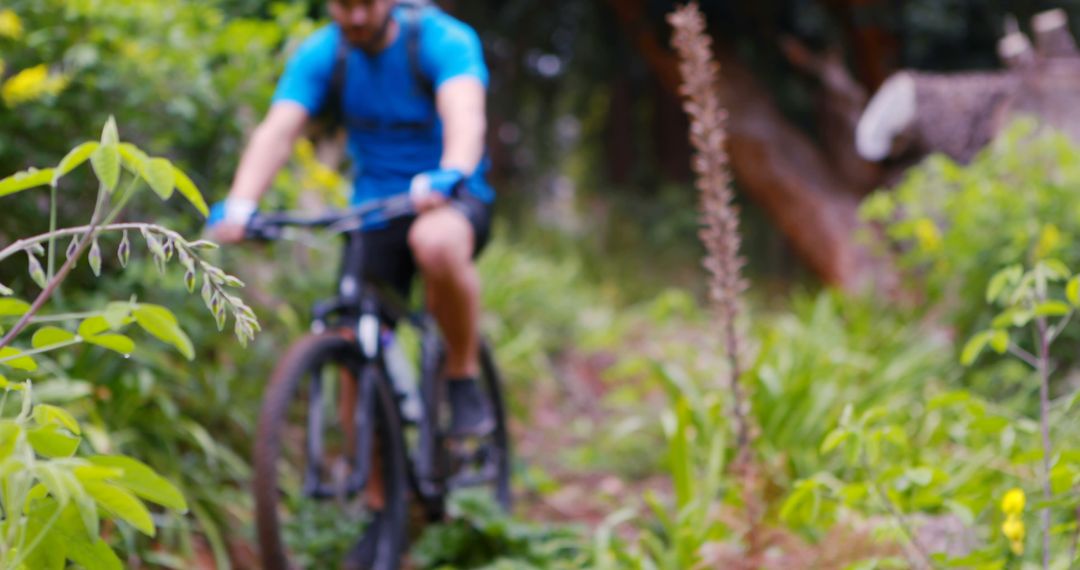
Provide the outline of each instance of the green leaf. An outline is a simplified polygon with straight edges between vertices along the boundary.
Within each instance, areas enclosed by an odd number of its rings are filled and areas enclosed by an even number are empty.
[[[22,432],[21,426],[12,420],[4,420],[0,422],[0,460],[4,460],[11,456],[14,451],[16,444],[19,443],[19,437]]]
[[[169,198],[172,194],[175,186],[174,167],[167,159],[161,158],[152,158],[146,166],[145,173],[145,179],[150,186],[163,200]]]
[[[118,144],[118,137],[116,125],[114,118],[110,117],[105,126],[102,133],[101,144],[92,153],[90,159],[95,173],[105,190],[110,193],[114,191],[119,181],[121,159]]]
[[[101,140],[101,144],[112,144],[117,145],[120,143],[118,135],[118,130],[115,118],[114,116],[110,115],[105,124],[102,131]]]
[[[1022,268],[1018,265],[1014,265],[1005,268],[997,272],[990,280],[986,292],[986,302],[993,303],[1001,296],[1007,286],[1014,285],[1020,278],[1022,274]]]
[[[157,533],[151,516],[145,505],[135,496],[123,488],[107,483],[88,480],[82,482],[84,488],[97,502],[101,507],[114,516],[130,524],[143,533],[152,537]]]
[[[1007,304],[1013,305],[1017,305],[1024,299],[1031,296],[1038,280],[1036,275],[1042,272],[1036,271],[1030,271],[1023,274],[1017,285],[1010,293],[1007,298]]]
[[[834,450],[846,440],[850,434],[849,430],[842,428],[838,428],[829,433],[825,438],[821,446],[821,453],[826,454]]]
[[[77,450],[81,439],[64,432],[55,423],[31,429],[27,433],[28,440],[35,451],[42,456],[52,458],[61,458],[73,456]]]
[[[8,195],[39,186],[47,185],[51,183],[55,169],[50,168],[39,170],[35,168],[31,168],[0,180],[0,197]]]
[[[66,566],[65,562],[67,558],[67,543],[62,533],[55,531],[58,521],[52,518],[60,507],[54,500],[42,500],[33,502],[33,508],[29,511],[27,519],[27,532],[26,545],[37,542],[37,546],[25,553],[25,568],[37,570],[63,570]]]
[[[117,469],[121,471],[122,475],[113,481],[146,500],[177,511],[186,512],[188,508],[185,498],[178,489],[148,466],[134,459],[123,456],[95,456],[88,459],[93,464]]]
[[[120,302],[111,302],[107,304],[103,312],[103,317],[112,330],[117,330],[133,321],[131,314],[133,307],[132,302],[122,301]]]
[[[19,391],[23,391],[27,388],[24,384],[20,383],[14,383],[10,382],[7,378],[0,374],[0,389],[4,390]],[[4,426],[0,423],[0,427]],[[2,441],[2,437],[0,437],[0,441]]]
[[[924,487],[930,483],[934,474],[931,469],[926,467],[920,467],[918,468],[914,468],[908,469],[905,473],[905,478],[917,485]]]
[[[0,317],[19,317],[28,312],[31,306],[27,302],[14,298],[0,298]]]
[[[78,485],[74,503],[84,531],[89,538],[94,538],[100,533],[100,519],[97,504],[89,495],[81,485]]]
[[[1071,411],[1076,405],[1080,400],[1080,390],[1076,390],[1070,398],[1066,408],[1067,411]]]
[[[961,353],[961,364],[965,366],[972,365],[992,336],[992,331],[984,331],[977,334],[966,343]]]
[[[104,334],[83,338],[88,343],[108,349],[126,356],[130,356],[135,351],[135,344],[133,340],[125,335],[117,334]]]
[[[1066,315],[1071,311],[1071,307],[1067,303],[1057,300],[1050,300],[1041,303],[1034,308],[1034,314],[1037,316],[1062,316]]]
[[[992,333],[989,339],[989,343],[991,347],[996,353],[1001,354],[1005,353],[1007,351],[1009,342],[1009,336],[1006,330],[996,329]]]
[[[150,159],[144,152],[134,145],[130,143],[119,143],[119,150],[123,166],[133,173],[145,179],[145,175],[148,165]]]
[[[109,481],[117,478],[123,475],[122,470],[110,467],[89,464],[87,465],[80,465],[71,470],[78,481]]]
[[[959,404],[969,402],[972,398],[971,393],[961,390],[956,390],[937,395],[930,400],[927,405],[927,409],[932,410],[950,407]]]
[[[1066,299],[1075,307],[1080,307],[1080,276],[1077,276],[1070,279],[1066,287]]]
[[[63,468],[56,464],[51,462],[38,462],[33,468],[33,474],[40,482],[35,488],[34,494],[40,494],[42,489],[62,506],[67,504],[71,500],[72,496],[71,488],[66,480],[67,473]]]
[[[134,309],[133,314],[137,323],[147,332],[162,341],[174,346],[187,360],[194,360],[194,351],[191,341],[179,326],[175,317],[168,309],[157,305],[141,304]]]
[[[40,404],[34,407],[33,415],[35,422],[42,426],[49,425],[59,425],[66,428],[76,435],[80,435],[81,431],[78,423],[71,414],[62,408],[46,404]]]
[[[21,356],[24,352],[12,347],[0,348],[0,363],[15,369],[29,371],[33,371],[37,369],[37,365],[33,358],[26,356]]]
[[[182,195],[206,218],[209,214],[209,209],[203,197],[198,189],[186,174],[178,168],[174,168],[173,172],[177,191]]]
[[[57,530],[63,534],[68,550],[68,557],[74,562],[84,567],[88,570],[122,570],[123,564],[107,543],[96,535],[90,536],[84,527],[86,515],[71,504],[64,511],[57,525]],[[80,523],[80,516],[84,519]],[[94,515],[96,521],[96,509]]]
[[[61,177],[67,174],[88,160],[93,152],[101,145],[97,142],[93,141],[88,141],[77,146],[68,153],[59,163],[55,170],[51,185],[55,186]]]
[[[1023,326],[1027,324],[1034,315],[1031,311],[1017,308],[1011,308],[1003,312],[993,319],[991,326],[995,328],[1007,328],[1013,326]]]
[[[37,349],[60,344],[68,343],[76,338],[74,334],[64,329],[53,326],[46,326],[37,330],[33,336],[31,342],[33,348]]]
[[[104,316],[95,316],[86,319],[81,322],[77,330],[77,334],[85,338],[96,336],[106,331],[115,329]]]
[[[1066,265],[1058,259],[1048,259],[1040,262],[1043,270],[1048,279],[1052,281],[1056,281],[1068,279],[1070,277],[1071,273]]]
[[[1053,494],[1063,493],[1074,486],[1077,478],[1077,472],[1074,466],[1066,464],[1057,464],[1051,470],[1050,481]]]

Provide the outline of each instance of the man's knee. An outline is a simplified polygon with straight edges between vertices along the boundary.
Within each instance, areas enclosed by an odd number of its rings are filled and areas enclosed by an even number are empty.
[[[448,276],[472,263],[473,235],[471,224],[458,212],[449,208],[444,208],[420,217],[413,225],[409,234],[409,244],[418,265],[425,275],[436,278]]]

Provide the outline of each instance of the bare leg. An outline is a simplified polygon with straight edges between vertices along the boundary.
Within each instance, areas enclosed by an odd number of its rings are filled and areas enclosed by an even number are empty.
[[[450,207],[444,207],[424,213],[412,226],[409,236],[409,243],[425,281],[428,306],[439,325],[447,342],[448,354],[445,373],[450,378],[475,377],[479,371],[478,352],[478,329],[480,310],[480,278],[472,258],[475,238],[471,225],[461,213]]]

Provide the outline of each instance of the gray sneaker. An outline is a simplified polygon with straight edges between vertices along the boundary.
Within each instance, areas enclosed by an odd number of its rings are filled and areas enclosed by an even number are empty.
[[[448,436],[453,438],[468,437],[481,437],[487,435],[495,429],[495,421],[486,397],[475,378],[457,378],[448,380],[448,398],[451,410],[451,419]]]

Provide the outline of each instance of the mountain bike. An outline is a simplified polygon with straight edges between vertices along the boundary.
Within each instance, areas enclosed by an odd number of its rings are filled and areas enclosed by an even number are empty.
[[[433,318],[422,311],[410,311],[407,302],[387,287],[363,277],[364,226],[376,211],[383,219],[415,215],[406,196],[345,211],[310,217],[287,214],[258,214],[247,224],[247,238],[265,241],[280,240],[291,231],[329,230],[345,239],[336,297],[315,304],[311,332],[293,344],[277,363],[263,397],[254,452],[254,494],[259,544],[264,569],[331,568],[386,570],[399,569],[407,542],[410,496],[430,521],[442,518],[447,495],[463,487],[487,487],[501,506],[510,509],[510,445],[500,376],[488,345],[481,342],[479,380],[495,419],[495,427],[485,435],[456,439],[447,436],[448,403],[440,373],[446,349]],[[411,367],[398,340],[401,327],[409,327],[418,343],[415,379],[409,379]]]

